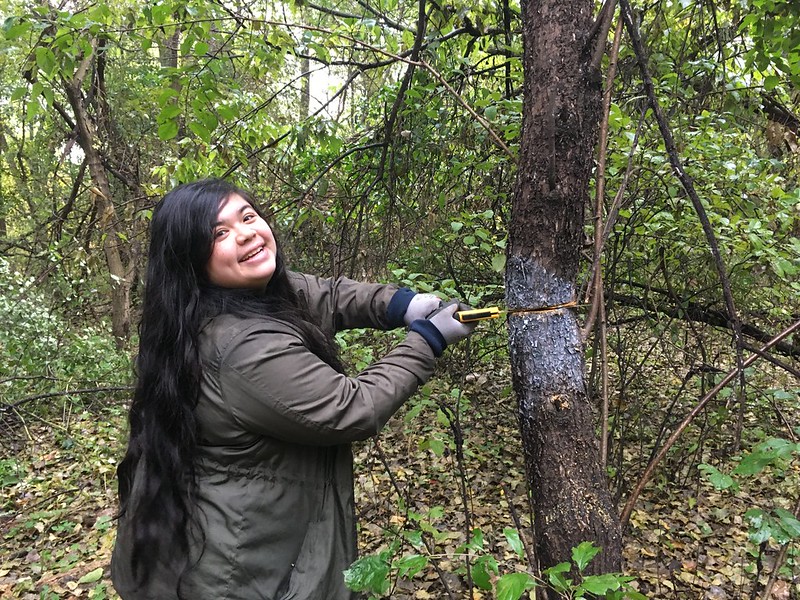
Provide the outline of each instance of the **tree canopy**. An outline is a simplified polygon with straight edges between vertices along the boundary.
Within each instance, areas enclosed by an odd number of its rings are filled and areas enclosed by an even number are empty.
[[[0,0],[0,161],[0,316],[7,325],[0,333],[0,422],[11,461],[30,419],[54,422],[97,399],[121,407],[130,383],[150,211],[157,200],[177,183],[208,176],[227,177],[253,192],[268,212],[294,268],[326,275],[399,282],[419,290],[464,298],[476,306],[502,303],[510,210],[519,156],[524,94],[521,6],[518,1],[352,0],[305,2],[183,0],[38,3]],[[593,27],[602,34],[596,59],[605,96],[584,216],[577,302],[588,366],[587,395],[594,405],[608,479],[630,537],[645,519],[639,499],[644,490],[669,490],[670,473],[730,490],[744,477],[771,473],[775,500],[752,508],[753,554],[777,553],[798,538],[795,489],[781,485],[798,450],[774,439],[796,444],[800,305],[800,5],[792,0],[662,0],[646,4],[596,4]],[[465,368],[460,355],[448,362],[448,373],[495,373],[508,396],[507,341],[501,325],[485,326]],[[382,339],[339,339],[354,366],[367,361]],[[452,428],[424,450],[455,453],[457,436]],[[554,140],[575,115],[551,114]],[[493,564],[486,558],[471,583],[484,582]],[[522,594],[528,580],[505,580]],[[761,471],[741,458],[761,455]]]

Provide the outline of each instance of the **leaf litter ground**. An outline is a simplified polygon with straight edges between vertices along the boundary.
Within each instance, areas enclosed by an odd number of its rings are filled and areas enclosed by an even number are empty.
[[[521,538],[530,545],[530,512],[526,496],[525,471],[516,425],[516,410],[506,376],[470,376],[457,388],[438,380],[427,387],[394,418],[380,437],[355,447],[360,552],[364,555],[384,550],[395,541],[397,556],[422,552],[429,555],[428,567],[411,577],[394,579],[390,594],[397,599],[455,598],[489,599],[492,593],[469,587],[465,552],[457,551],[471,536],[470,560],[487,553],[497,560],[500,575],[527,569],[502,530],[521,526]],[[115,467],[124,446],[125,411],[108,407],[73,415],[68,422],[27,424],[27,442],[18,446],[6,439],[0,466],[0,532],[3,538],[0,556],[0,598],[117,598],[109,579],[109,562],[115,531]],[[773,568],[777,549],[772,541],[765,545],[761,558],[748,538],[744,512],[753,507],[771,506],[773,479],[758,478],[735,494],[719,493],[700,477],[663,476],[650,485],[636,505],[625,540],[624,573],[636,577],[636,587],[649,598],[704,598],[718,600],[750,598],[757,580],[762,586]],[[800,583],[792,551],[770,598],[780,600],[800,597]],[[422,551],[411,546],[410,539],[423,540]],[[458,437],[463,437],[463,459],[459,460]]]

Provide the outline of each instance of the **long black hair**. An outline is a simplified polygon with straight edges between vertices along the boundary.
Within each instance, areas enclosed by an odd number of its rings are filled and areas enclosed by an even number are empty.
[[[200,330],[205,320],[226,312],[244,316],[265,315],[290,322],[302,334],[309,349],[337,370],[342,370],[331,335],[321,328],[290,284],[281,247],[277,242],[276,267],[265,291],[224,289],[210,284],[206,269],[212,252],[214,224],[221,206],[235,193],[250,203],[260,216],[265,217],[248,193],[220,179],[207,179],[179,186],[167,194],[154,209],[150,229],[150,243],[141,320],[139,327],[139,351],[136,367],[136,385],[129,413],[129,445],[118,468],[120,515],[130,522],[132,573],[144,582],[159,563],[181,561],[185,570],[196,534],[202,535],[195,510],[197,486],[194,464],[198,446],[198,426],[194,411],[199,400],[202,369],[199,348]]]

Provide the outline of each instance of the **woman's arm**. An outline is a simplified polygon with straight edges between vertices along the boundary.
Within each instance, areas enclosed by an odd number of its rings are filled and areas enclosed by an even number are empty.
[[[387,284],[361,283],[347,278],[328,279],[293,272],[288,275],[294,290],[307,302],[310,311],[322,326],[333,332],[345,329],[366,327],[387,330],[403,326],[405,312],[415,293],[409,289]]]
[[[236,420],[246,430],[295,443],[317,445],[334,445],[365,439],[379,432],[392,415],[433,373],[435,360],[431,347],[420,334],[413,332],[387,355],[364,370],[353,378],[339,373],[307,349],[299,337],[288,328],[262,323],[244,330],[229,347],[220,363],[220,392],[223,402]]]

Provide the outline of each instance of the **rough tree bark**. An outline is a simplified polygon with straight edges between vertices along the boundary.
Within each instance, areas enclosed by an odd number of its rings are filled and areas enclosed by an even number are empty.
[[[90,71],[97,49],[97,40],[92,40],[95,52],[81,61],[72,78],[63,77],[62,84],[66,95],[73,110],[77,140],[83,151],[93,185],[90,190],[92,194],[98,221],[98,226],[102,234],[102,245],[109,273],[112,299],[112,331],[118,346],[122,347],[129,336],[131,321],[131,293],[134,263],[133,259],[126,260],[119,235],[118,222],[109,180],[100,150],[96,124],[90,115],[89,102],[83,90],[84,81]]]
[[[574,304],[581,246],[583,242],[584,209],[589,199],[589,187],[601,102],[600,74],[591,64],[592,0],[530,0],[522,3],[524,51],[524,91],[523,124],[517,181],[512,209],[506,283],[513,382],[518,399],[521,433],[534,509],[534,525],[538,565],[542,569],[570,559],[571,548],[587,540],[604,549],[589,566],[592,573],[618,571],[621,564],[621,535],[619,519],[601,467],[592,414],[586,394],[584,351]]]

